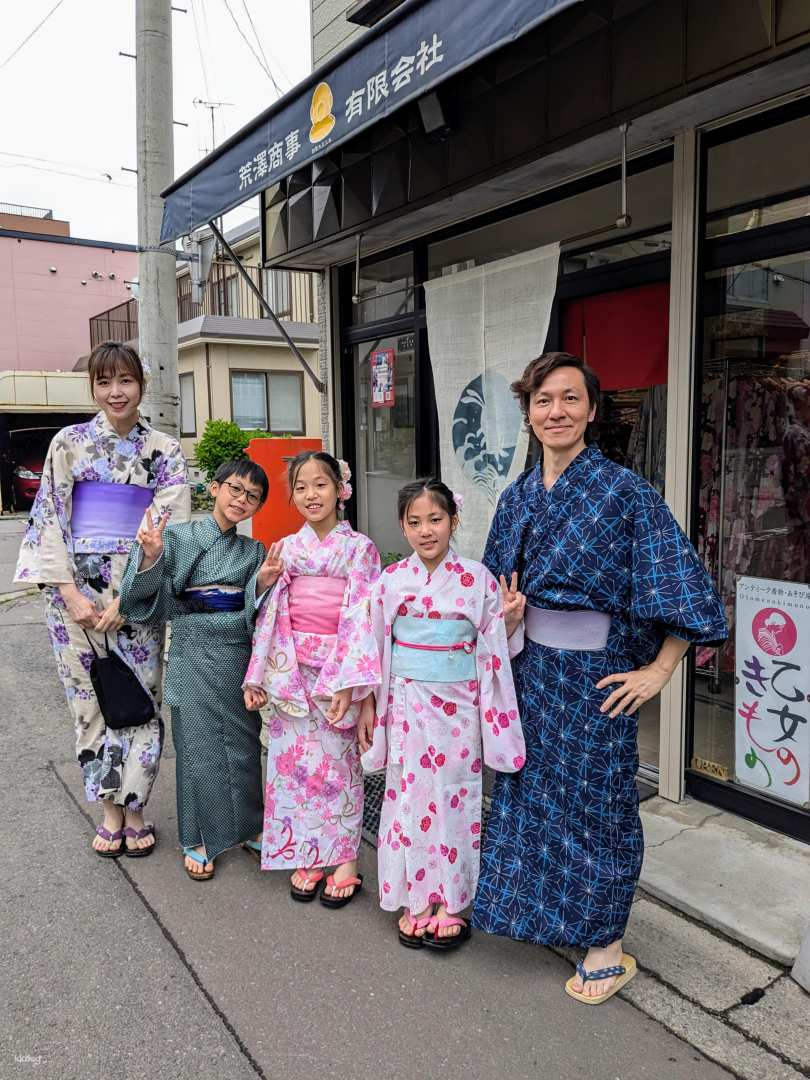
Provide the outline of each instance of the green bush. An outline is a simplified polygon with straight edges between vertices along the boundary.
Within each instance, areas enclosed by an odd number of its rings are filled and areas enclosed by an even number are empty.
[[[197,464],[210,482],[220,465],[227,461],[244,457],[250,438],[260,433],[244,431],[233,422],[221,420],[209,420],[206,424],[201,437],[195,447],[195,457]]]

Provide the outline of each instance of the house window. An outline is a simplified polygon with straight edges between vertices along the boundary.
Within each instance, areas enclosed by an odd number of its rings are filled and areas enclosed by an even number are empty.
[[[195,397],[194,376],[192,372],[180,374],[179,380],[180,390],[180,436],[196,436],[196,418]]]
[[[268,419],[268,400],[266,374],[262,372],[231,371],[231,394],[233,422],[245,430],[269,430]]]
[[[270,405],[271,431],[280,434],[303,434],[305,430],[303,396],[303,376],[297,372],[284,373],[274,372],[269,376],[270,386]]]

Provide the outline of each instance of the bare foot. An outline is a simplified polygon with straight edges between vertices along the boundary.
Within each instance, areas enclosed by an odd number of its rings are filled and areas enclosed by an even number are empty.
[[[130,850],[150,848],[156,842],[154,832],[142,837],[126,837],[126,844]],[[142,811],[136,811],[128,809],[125,812],[125,826],[139,832],[145,828],[145,824]]]
[[[434,936],[440,938],[456,937],[461,931],[462,927],[457,925],[446,927],[437,927]],[[451,917],[444,904],[439,906],[433,915],[437,923],[441,920]]]
[[[192,874],[203,874],[213,869],[214,865],[213,861],[208,861],[207,858],[205,863],[200,863],[186,855],[184,861],[185,868]],[[203,844],[191,849],[202,856],[206,856],[206,850]]]
[[[314,878],[310,877],[308,870],[301,868],[295,871],[291,878],[291,883],[298,891],[309,893],[315,890],[322,879],[322,875]],[[317,869],[310,872],[317,875]]]
[[[420,927],[413,926],[413,923],[417,923],[424,919],[429,919],[433,914],[433,906],[430,905],[418,914],[410,913],[407,909],[403,912],[398,925],[401,932],[409,937],[420,938],[424,937],[427,930],[427,925]]]
[[[334,885],[331,889],[328,885],[324,887],[324,894],[335,899],[338,899],[352,896],[357,886],[354,884],[341,888],[340,883],[346,880],[357,876],[357,860],[353,860],[340,865],[334,870]]]
[[[588,972],[621,965],[622,957],[622,941],[618,940],[605,948],[590,948],[583,961],[584,969]],[[575,991],[589,997],[598,997],[608,992],[615,983],[617,975],[596,981],[591,980],[584,982],[577,973],[570,987]]]
[[[102,825],[109,833],[114,833],[120,830],[124,823],[124,815],[123,808],[109,800],[101,800],[103,809],[103,818]],[[96,834],[93,839],[92,846],[96,851],[118,851],[123,845],[123,838],[108,840]]]

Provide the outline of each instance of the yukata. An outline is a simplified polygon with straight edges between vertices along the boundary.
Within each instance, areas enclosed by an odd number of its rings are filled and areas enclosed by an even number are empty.
[[[716,643],[727,636],[722,605],[699,558],[659,494],[642,478],[605,458],[595,446],[588,446],[570,463],[548,492],[542,481],[542,462],[521,476],[501,495],[483,559],[495,575],[519,573],[519,586],[533,607],[558,612],[598,612],[610,616],[604,648],[557,648],[527,640],[512,664],[528,754],[521,774],[496,778],[473,922],[483,930],[543,944],[604,947],[623,937],[642,863],[643,839],[635,780],[638,764],[636,714],[611,717],[598,709],[619,683],[597,691],[594,685],[607,675],[634,670],[653,661],[668,634],[695,643]]]
[[[132,618],[156,627],[171,622],[171,636],[165,683],[165,700],[171,707],[172,738],[176,752],[176,792],[179,839],[183,849],[203,845],[209,862],[223,851],[259,835],[262,821],[260,715],[245,708],[242,683],[250,655],[251,637],[260,598],[256,598],[256,576],[264,558],[264,547],[256,540],[237,534],[235,527],[223,532],[212,515],[207,517],[164,530],[164,553],[151,567],[139,573],[140,546],[134,548],[121,585],[121,608]]]
[[[277,582],[258,621],[245,684],[263,688],[267,694],[268,756],[261,869],[308,869],[338,865],[356,859],[361,837],[363,806],[363,778],[356,732],[361,701],[380,683],[380,663],[369,614],[369,589],[380,573],[380,557],[372,541],[342,521],[321,541],[309,524],[283,540],[284,575]],[[353,687],[352,703],[340,724],[332,724],[325,715],[335,692]]]
[[[186,463],[178,442],[140,419],[126,437],[119,436],[102,411],[90,421],[66,427],[53,436],[17,563],[15,581],[36,584],[43,589],[47,624],[60,678],[74,723],[77,753],[87,800],[107,799],[136,811],[146,806],[157,771],[163,743],[163,726],[159,711],[164,634],[150,627],[129,622],[106,640],[119,652],[157,702],[156,717],[145,726],[115,730],[107,728],[88,674],[94,651],[104,653],[105,636],[80,628],[69,616],[57,585],[71,582],[102,611],[116,598],[128,555],[145,510],[182,521],[190,515],[190,500]]]
[[[469,906],[476,892],[480,857],[483,763],[502,772],[515,772],[524,764],[525,748],[510,666],[500,590],[494,578],[482,564],[458,556],[451,547],[443,563],[430,574],[417,554],[387,568],[372,590],[372,618],[382,662],[382,682],[378,694],[372,746],[363,756],[363,767],[369,771],[386,768],[385,789],[378,838],[379,892],[382,909],[422,912],[431,904],[443,904],[451,915]]]

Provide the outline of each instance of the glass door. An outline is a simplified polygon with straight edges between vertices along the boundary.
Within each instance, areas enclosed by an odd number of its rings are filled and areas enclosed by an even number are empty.
[[[396,517],[397,493],[402,485],[416,478],[416,370],[414,333],[385,337],[353,346],[355,393],[354,397],[356,441],[355,484],[359,529],[373,539],[385,561],[408,552]]]

